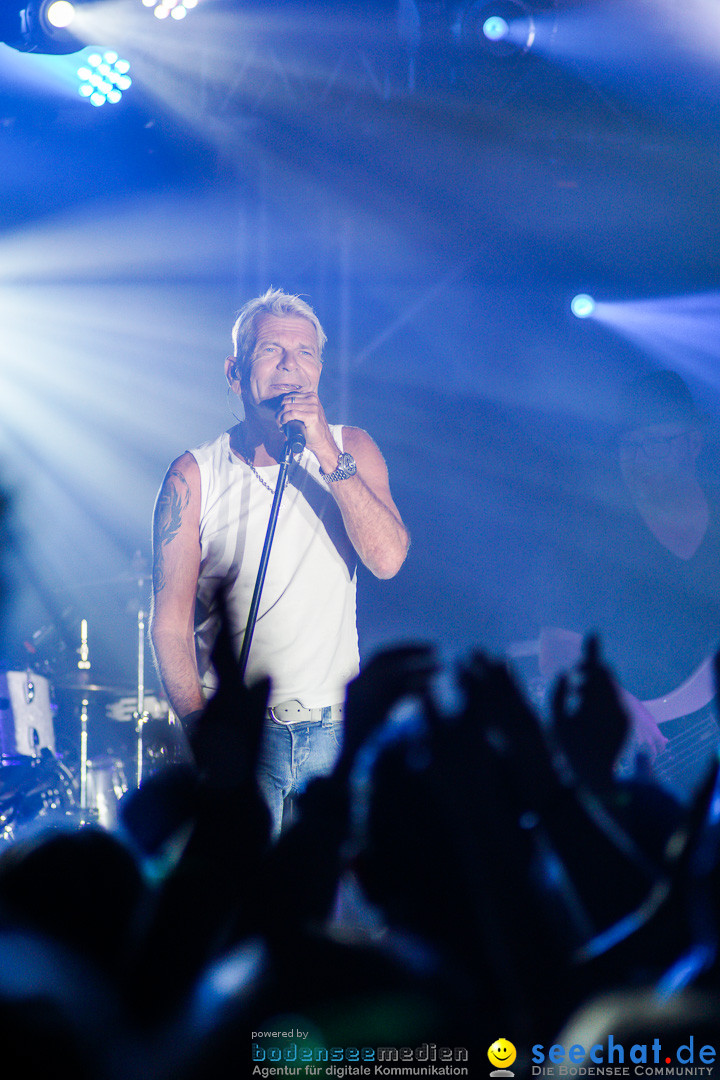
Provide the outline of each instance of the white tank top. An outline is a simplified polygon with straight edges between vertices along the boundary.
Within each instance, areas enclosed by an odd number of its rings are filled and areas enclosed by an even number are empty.
[[[289,469],[266,574],[245,677],[248,684],[265,675],[271,676],[270,706],[293,698],[309,709],[343,702],[346,684],[360,670],[356,624],[356,581],[357,557],[344,529],[341,514],[321,475],[318,460],[306,449]],[[272,494],[230,446],[230,431],[190,452],[198,463],[201,480],[200,538],[201,558],[196,604],[195,631],[199,671],[205,687],[210,688],[216,683],[209,655],[219,626],[214,600],[220,589],[225,598],[236,655],[240,652],[273,499]],[[274,491],[280,465],[257,467],[257,471]],[[342,449],[342,426],[330,426],[337,445]]]

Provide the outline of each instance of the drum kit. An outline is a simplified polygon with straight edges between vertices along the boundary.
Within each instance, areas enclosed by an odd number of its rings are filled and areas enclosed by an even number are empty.
[[[185,760],[187,753],[181,726],[162,696],[146,689],[146,609],[140,602],[133,611],[137,632],[136,650],[137,668],[132,685],[112,685],[94,680],[87,618],[64,628],[76,633],[76,648],[70,650],[73,660],[70,666],[54,634],[37,631],[26,646],[29,663],[24,670],[0,672],[0,849],[43,828],[97,825],[112,831],[118,826],[118,809],[121,798],[161,767]],[[131,575],[139,591],[145,589],[148,579],[144,572]],[[110,582],[117,586],[129,581],[128,574]],[[51,641],[41,649],[37,644],[42,637]]]

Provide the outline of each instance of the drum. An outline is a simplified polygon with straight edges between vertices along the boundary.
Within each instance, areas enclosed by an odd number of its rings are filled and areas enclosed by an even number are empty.
[[[55,754],[55,737],[49,683],[46,678],[28,670],[0,672],[0,757],[6,761],[24,757],[38,758],[44,749]]]
[[[78,808],[78,786],[72,771],[62,762],[45,750],[40,757],[13,764],[4,764],[0,769],[0,843],[9,843],[32,834],[42,827],[76,825]]]
[[[191,759],[184,731],[165,700],[152,695],[146,695],[144,699],[144,719],[139,727],[137,721],[137,698],[128,696],[106,703],[105,714],[113,729],[109,734],[107,743],[109,752],[125,762],[125,776],[136,786],[138,774],[138,754],[141,758],[140,778],[150,776],[164,766],[183,763]]]
[[[121,761],[109,756],[95,757],[87,762],[87,805],[88,817],[110,831],[114,830],[118,823],[118,803],[128,789],[124,767]]]

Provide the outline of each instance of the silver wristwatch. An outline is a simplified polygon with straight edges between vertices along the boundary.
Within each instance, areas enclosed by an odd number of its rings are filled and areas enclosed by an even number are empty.
[[[354,458],[348,452],[340,452],[335,470],[330,473],[324,473],[321,467],[320,471],[324,479],[328,482],[333,482],[343,480],[355,475],[357,468]]]

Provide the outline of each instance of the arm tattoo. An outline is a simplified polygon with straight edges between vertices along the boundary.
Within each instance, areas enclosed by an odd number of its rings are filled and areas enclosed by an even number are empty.
[[[166,585],[163,548],[173,540],[181,526],[183,513],[189,504],[190,492],[188,484],[182,472],[177,469],[172,469],[165,480],[157,499],[154,516],[154,553],[153,576],[154,588],[156,593],[162,590]]]

